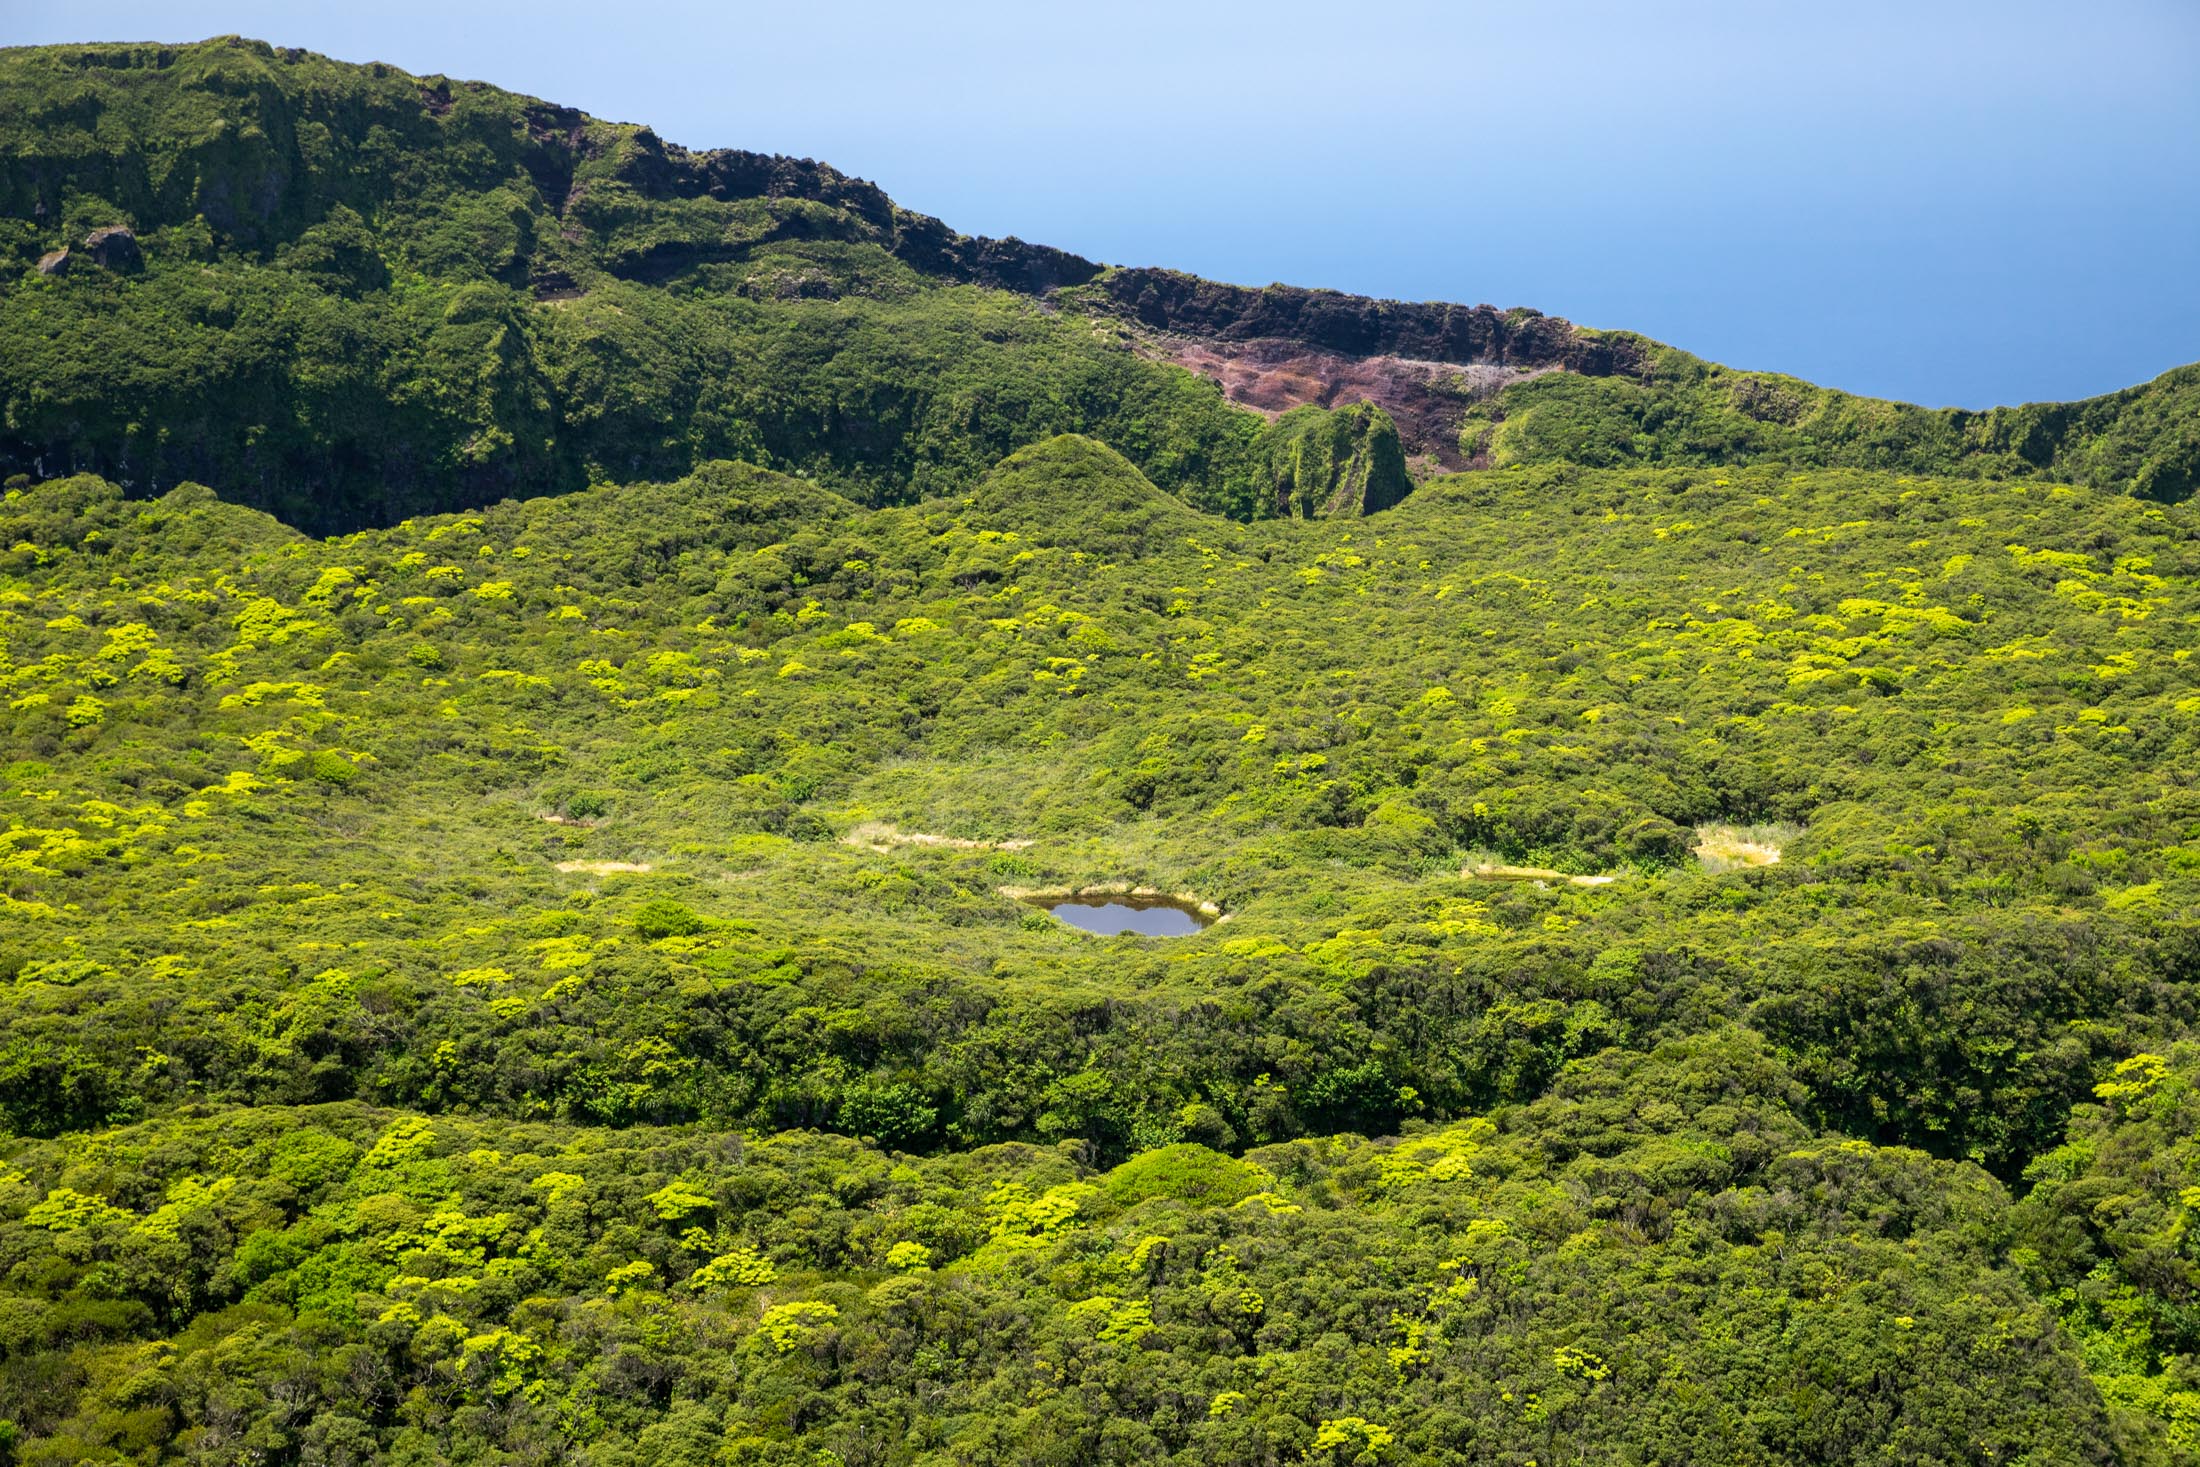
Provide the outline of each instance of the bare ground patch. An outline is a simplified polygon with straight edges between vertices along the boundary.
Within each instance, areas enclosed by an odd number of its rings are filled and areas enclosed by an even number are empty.
[[[646,874],[654,869],[650,863],[589,860],[571,860],[556,863],[556,870],[567,874],[578,873],[599,875],[618,874]]]
[[[1551,368],[1522,368],[1491,364],[1463,364],[1390,355],[1352,356],[1280,337],[1237,340],[1161,335],[1141,335],[1140,350],[1150,357],[1179,365],[1220,384],[1229,401],[1272,418],[1293,407],[1310,404],[1327,408],[1354,402],[1372,402],[1391,414],[1409,454],[1426,456],[1439,471],[1456,471],[1470,466],[1458,442],[1461,419],[1470,403]]]
[[[1704,869],[1715,872],[1777,864],[1781,859],[1784,848],[1802,834],[1802,827],[1789,823],[1768,823],[1749,825],[1712,824],[1696,827],[1693,850]]]
[[[904,832],[888,822],[867,822],[853,828],[842,837],[843,843],[884,855],[899,847],[912,846],[959,850],[1014,851],[1029,848],[1034,842],[1028,839],[989,841],[951,837],[919,832]]]

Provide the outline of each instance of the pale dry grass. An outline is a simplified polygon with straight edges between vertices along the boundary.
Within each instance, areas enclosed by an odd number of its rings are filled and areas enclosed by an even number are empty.
[[[1485,862],[1468,866],[1460,873],[1465,879],[1503,881],[1526,881],[1565,884],[1581,887],[1594,887],[1613,883],[1618,878],[1608,874],[1583,875],[1563,873],[1552,869],[1528,867]]]
[[[598,875],[619,874],[646,874],[655,869],[648,863],[587,860],[571,860],[556,863],[556,869],[566,874],[579,873]]]
[[[1781,859],[1784,848],[1802,834],[1802,827],[1789,823],[1768,823],[1742,826],[1726,824],[1697,826],[1693,850],[1705,870],[1716,872],[1777,864]]]
[[[1034,843],[1027,839],[989,841],[950,837],[920,832],[906,832],[887,822],[866,822],[851,829],[841,838],[845,844],[885,854],[897,847],[913,846],[961,850],[984,850],[1015,851],[1029,848]]]

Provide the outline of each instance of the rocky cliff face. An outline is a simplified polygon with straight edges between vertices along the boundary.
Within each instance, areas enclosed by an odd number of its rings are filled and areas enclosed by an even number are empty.
[[[1629,339],[1597,337],[1531,311],[1379,301],[1328,291],[1227,286],[1160,269],[1109,270],[1076,254],[1018,240],[963,236],[938,219],[899,208],[880,187],[816,161],[731,149],[695,152],[631,126],[473,82],[409,75],[383,65],[350,66],[236,37],[190,46],[117,45],[9,53],[0,113],[0,222],[24,267],[58,275],[89,260],[117,272],[176,257],[288,268],[346,300],[367,300],[391,280],[390,263],[451,282],[486,277],[543,303],[575,302],[607,278],[795,301],[864,289],[827,265],[778,265],[749,276],[721,271],[780,250],[848,246],[880,250],[929,278],[1043,297],[1129,325],[1141,355],[1219,380],[1230,401],[1274,417],[1300,406],[1380,405],[1397,424],[1403,446],[1433,467],[1464,468],[1459,425],[1472,403],[1527,374],[1556,370],[1600,374],[1631,369],[1637,350]],[[70,410],[63,421],[28,423],[9,460],[101,467],[128,478],[170,478],[177,450],[113,443],[101,420],[126,414]],[[480,449],[529,437],[511,423],[483,421],[455,437],[461,448],[411,451],[359,470],[370,477],[478,474]],[[523,489],[524,455],[505,454],[496,492]],[[234,472],[237,465],[209,460],[193,473]],[[290,464],[268,472],[319,478]]]
[[[1405,452],[1425,458],[1425,467],[1456,471],[1477,465],[1461,442],[1461,427],[1473,407],[1518,381],[1553,370],[1600,377],[1644,371],[1648,344],[1628,335],[1588,332],[1541,312],[1441,303],[1409,303],[1277,285],[1259,289],[1227,285],[1161,269],[1111,271],[1065,298],[1083,308],[1116,316],[1132,327],[1141,351],[1217,381],[1230,401],[1274,416],[1297,407],[1373,404],[1394,419]]]
[[[881,188],[812,160],[734,150],[695,152],[663,142],[646,127],[633,134],[611,176],[655,201],[704,198],[727,202],[749,199],[806,200],[846,215],[846,233],[885,245],[897,258],[926,273],[969,283],[1035,295],[1089,282],[1101,273],[1103,267],[1072,253],[1016,240],[959,235],[937,218],[900,209]],[[552,132],[552,140],[577,138],[576,131]]]
[[[405,203],[402,180],[428,158],[436,185],[484,193],[518,173],[525,181],[500,209],[540,215],[556,227],[530,230],[529,249],[491,274],[552,279],[592,264],[629,278],[663,279],[685,268],[789,238],[833,238],[881,245],[918,270],[957,281],[1034,294],[1091,281],[1102,267],[1072,254],[1022,241],[963,237],[935,218],[900,209],[880,187],[813,160],[727,149],[698,152],[665,142],[649,128],[606,123],[581,112],[472,82],[412,77],[385,66],[341,67],[307,53],[234,37],[199,45],[72,47],[16,55],[36,80],[0,106],[0,215],[52,229],[78,200],[102,199],[146,231],[203,219],[221,247],[279,248],[342,206],[373,219],[383,205]],[[759,231],[727,230],[718,219],[644,219],[652,207],[707,201],[819,205],[819,210],[783,212]],[[472,149],[473,161],[451,168],[452,149]],[[136,243],[125,229],[116,251]]]
[[[1080,299],[1121,315],[1148,330],[1230,342],[1285,340],[1344,356],[1389,356],[1464,365],[1493,365],[1524,369],[1559,369],[1595,376],[1637,372],[1645,361],[1641,345],[1632,337],[1585,332],[1565,320],[1525,309],[1501,311],[1492,306],[1400,302],[1278,285],[1257,289],[1223,284],[1168,270],[1128,269],[1110,273]]]
[[[1354,356],[1307,346],[1301,341],[1272,337],[1241,341],[1153,333],[1137,337],[1137,349],[1150,358],[1183,367],[1218,384],[1230,402],[1274,418],[1304,406],[1328,408],[1363,403],[1381,408],[1394,422],[1405,452],[1421,459],[1420,470],[1461,471],[1478,465],[1462,443],[1462,426],[1478,405],[1487,403],[1509,385],[1554,369],[1478,364],[1465,365],[1387,355]]]

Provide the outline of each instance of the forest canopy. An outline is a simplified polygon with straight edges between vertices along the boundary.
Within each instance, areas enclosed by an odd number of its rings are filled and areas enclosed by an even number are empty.
[[[0,1462],[770,1464],[2186,1463],[2200,1458],[2200,636],[2186,376],[2092,403],[1957,417],[1849,398],[1530,318],[1440,317],[1456,338],[1553,358],[1467,405],[1459,473],[1436,472],[1371,401],[1254,412],[1168,359],[1102,267],[1042,247],[961,237],[818,163],[706,153],[490,88],[224,42],[0,52],[0,939]],[[1076,892],[1179,898],[1222,918],[1180,938],[1095,937],[1039,904]],[[1398,304],[1278,296],[1256,306],[1331,352],[1350,328],[1401,351],[1428,322]],[[1238,330],[1188,294],[1170,332]]]

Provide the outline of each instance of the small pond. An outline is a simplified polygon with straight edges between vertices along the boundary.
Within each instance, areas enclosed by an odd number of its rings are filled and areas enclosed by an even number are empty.
[[[1064,898],[1040,898],[1034,903],[1073,927],[1105,936],[1128,934],[1149,937],[1175,937],[1195,934],[1210,925],[1214,919],[1187,905],[1166,899],[1121,895],[1089,895]]]

